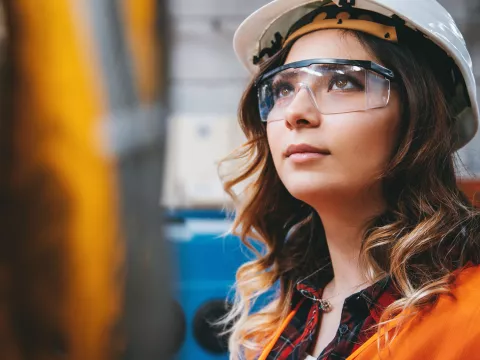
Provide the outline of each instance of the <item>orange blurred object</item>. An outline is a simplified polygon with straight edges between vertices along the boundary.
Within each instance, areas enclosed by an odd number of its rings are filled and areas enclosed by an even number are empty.
[[[137,93],[139,94],[140,101],[145,104],[151,104],[163,95],[157,93],[160,84],[165,83],[164,79],[158,77],[163,74],[155,71],[163,66],[160,62],[164,57],[158,56],[157,39],[156,28],[157,14],[155,1],[149,0],[124,0],[121,5],[122,14],[125,21],[125,30],[128,43],[132,51],[133,68],[136,82]]]
[[[459,179],[457,183],[458,183],[459,188],[463,191],[474,206],[480,208],[480,179],[476,178],[471,178],[473,179]]]

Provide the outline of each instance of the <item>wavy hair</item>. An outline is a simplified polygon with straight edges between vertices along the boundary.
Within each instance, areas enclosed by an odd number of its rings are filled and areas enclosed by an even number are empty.
[[[396,72],[402,119],[398,143],[381,179],[387,207],[383,213],[371,220],[363,237],[360,260],[365,275],[373,283],[389,274],[402,297],[385,309],[377,331],[406,308],[412,309],[412,315],[436,300],[439,295],[449,293],[454,271],[468,265],[480,263],[480,253],[478,236],[480,224],[479,213],[457,186],[455,171],[455,121],[456,105],[452,102],[453,76],[458,70],[451,59],[432,43],[416,35],[403,35],[398,44],[393,44],[361,32],[342,30],[345,35],[353,35],[384,65]],[[232,197],[236,210],[233,230],[255,254],[255,259],[239,267],[236,278],[236,302],[223,323],[231,323],[229,345],[232,359],[250,358],[244,354],[255,354],[265,346],[291,310],[290,305],[296,282],[320,268],[325,268],[320,275],[326,276],[331,269],[329,254],[321,219],[312,207],[292,196],[281,182],[276,172],[268,145],[265,126],[260,120],[257,104],[257,94],[253,79],[244,92],[239,109],[239,123],[247,139],[246,143],[224,159],[220,165],[234,161],[242,163],[234,171],[222,176],[225,191]],[[253,312],[252,308],[257,298],[272,288],[275,284],[279,284],[275,297],[260,311]],[[262,65],[261,74],[282,64],[291,48],[291,44]],[[262,252],[255,243],[261,243]]]

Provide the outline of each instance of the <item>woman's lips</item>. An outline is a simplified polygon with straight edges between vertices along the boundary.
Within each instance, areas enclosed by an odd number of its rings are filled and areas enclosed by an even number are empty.
[[[296,145],[292,145],[288,146],[284,154],[286,158],[294,162],[300,163],[301,162],[305,162],[322,158],[331,154],[328,150],[320,148],[307,144],[298,144]]]
[[[306,162],[308,161],[320,159],[325,157],[329,155],[321,153],[303,152],[305,153],[294,153],[289,156],[288,157],[289,160],[298,163]]]
[[[296,144],[294,145],[289,145],[285,151],[284,155],[288,159],[296,163],[301,163],[320,159],[326,156],[330,155],[330,151],[314,146],[307,144]]]

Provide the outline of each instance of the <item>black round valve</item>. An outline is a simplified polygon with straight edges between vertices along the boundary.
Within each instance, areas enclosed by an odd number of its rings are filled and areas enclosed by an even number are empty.
[[[198,343],[204,350],[213,354],[224,354],[228,352],[228,336],[219,334],[223,331],[223,326],[219,326],[213,325],[219,320],[224,317],[231,308],[231,304],[227,304],[224,299],[216,299],[203,304],[196,313],[193,322],[193,333],[194,337]]]

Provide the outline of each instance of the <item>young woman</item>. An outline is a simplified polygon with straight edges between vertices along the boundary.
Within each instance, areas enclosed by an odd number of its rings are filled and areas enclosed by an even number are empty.
[[[235,49],[240,59],[255,76],[243,95],[238,120],[249,142],[226,160],[247,160],[233,176],[225,178],[225,188],[238,204],[234,227],[246,243],[259,242],[264,248],[257,258],[241,267],[237,274],[237,301],[228,319],[234,321],[230,341],[231,359],[475,359],[480,341],[480,216],[456,185],[454,152],[472,138],[477,129],[478,107],[470,57],[460,32],[447,12],[434,0],[411,1],[401,0],[275,0],[251,15],[240,27],[235,36]],[[259,312],[251,312],[254,300],[277,284],[279,289],[272,300]],[[235,194],[236,185],[247,181],[245,192]]]

